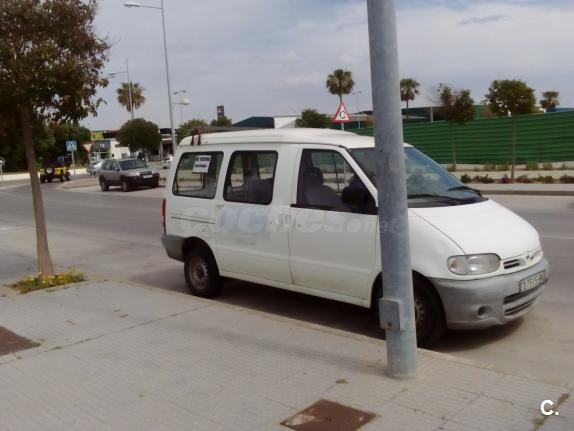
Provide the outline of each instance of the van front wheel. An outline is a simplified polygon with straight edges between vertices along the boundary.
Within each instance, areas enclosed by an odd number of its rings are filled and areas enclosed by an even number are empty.
[[[207,298],[211,298],[217,296],[221,289],[221,280],[217,265],[210,251],[204,248],[196,248],[186,254],[184,266],[185,278],[186,282],[191,293],[196,296]]]
[[[432,346],[441,340],[447,332],[444,313],[439,299],[433,288],[426,280],[422,280],[418,277],[414,275],[413,280],[414,304],[417,342],[417,346],[427,348]],[[376,303],[374,304],[377,320],[379,317],[378,308],[379,300],[382,296],[382,290],[379,286],[376,298]]]
[[[417,336],[417,345],[420,347],[431,347],[442,339],[446,333],[446,326],[444,313],[440,301],[431,286],[419,280],[415,277],[413,280],[414,294],[415,317]]]

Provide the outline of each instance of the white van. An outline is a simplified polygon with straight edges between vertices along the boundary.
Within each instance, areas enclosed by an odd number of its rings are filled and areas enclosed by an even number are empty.
[[[381,295],[381,264],[376,200],[374,139],[345,132],[317,129],[285,129],[210,134],[185,138],[179,146],[170,171],[163,203],[163,244],[170,257],[184,262],[185,279],[192,293],[204,297],[213,297],[219,292],[222,277],[229,277],[375,308]],[[447,328],[456,329],[484,328],[507,323],[530,312],[537,302],[549,277],[549,265],[543,256],[537,231],[522,218],[467,186],[415,148],[405,144],[406,174],[418,345],[430,345],[441,337]]]

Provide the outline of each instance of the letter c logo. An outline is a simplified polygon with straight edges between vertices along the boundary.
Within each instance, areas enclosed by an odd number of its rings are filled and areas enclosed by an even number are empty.
[[[546,407],[546,406],[550,406],[550,407],[554,406],[554,405],[553,401],[549,400],[545,400],[541,403],[540,408],[540,410],[543,415],[547,416],[554,415],[552,414],[558,415],[559,413],[551,409],[547,410]]]

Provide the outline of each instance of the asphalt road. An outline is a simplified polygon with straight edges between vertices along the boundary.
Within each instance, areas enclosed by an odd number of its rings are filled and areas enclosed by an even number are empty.
[[[541,235],[544,251],[551,264],[552,271],[551,280],[538,307],[524,319],[507,326],[472,332],[451,332],[435,350],[466,358],[502,371],[555,383],[574,383],[574,203],[574,197],[494,196],[495,200],[515,211],[535,226]],[[182,264],[167,258],[159,240],[161,233],[161,189],[122,193],[117,189],[104,194],[95,187],[62,190],[59,183],[42,185],[49,230],[49,238],[52,256],[58,265],[79,268],[94,277],[130,281],[186,293]],[[218,301],[353,332],[372,337],[381,337],[377,324],[367,310],[351,305],[247,283],[228,281]],[[27,269],[34,270],[34,228],[29,187],[21,184],[0,188],[0,257],[8,252],[27,262]],[[2,267],[9,275],[10,265]]]

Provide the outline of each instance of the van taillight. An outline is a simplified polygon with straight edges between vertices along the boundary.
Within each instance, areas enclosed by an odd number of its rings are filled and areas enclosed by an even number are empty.
[[[164,198],[162,202],[162,228],[163,226],[164,236],[166,233],[166,199]]]

